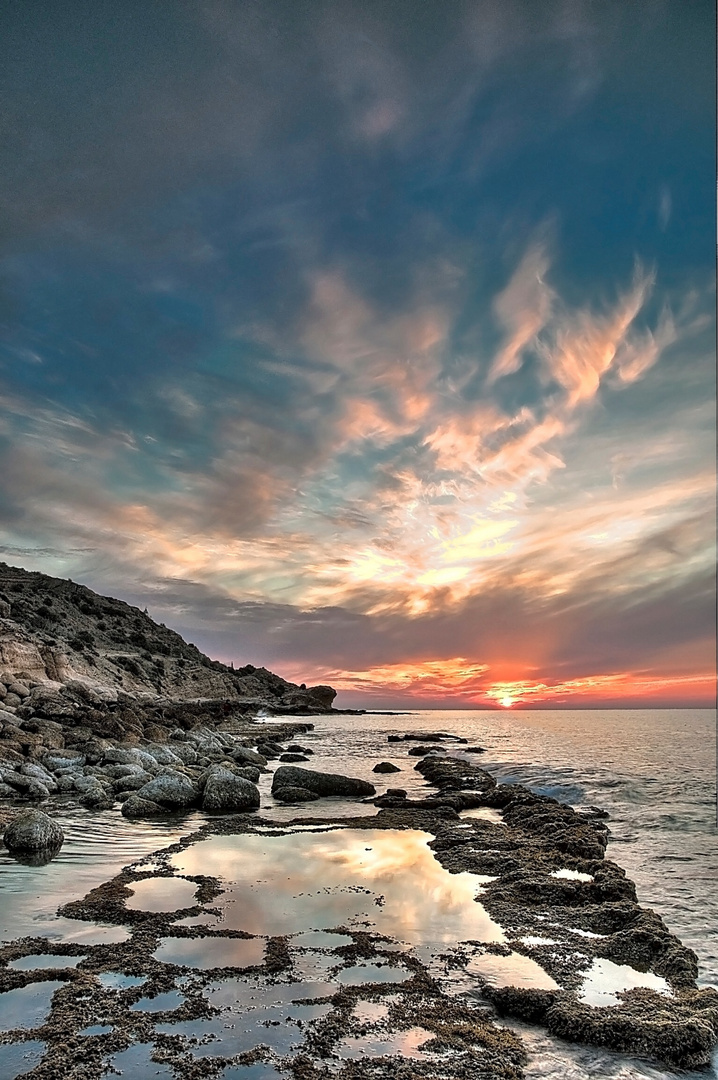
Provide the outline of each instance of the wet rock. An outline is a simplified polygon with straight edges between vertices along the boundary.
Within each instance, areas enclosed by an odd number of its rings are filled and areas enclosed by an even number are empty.
[[[453,734],[440,732],[429,733],[424,732],[412,733],[394,734],[387,736],[387,742],[415,741],[425,743],[447,741],[452,741],[458,743],[468,743],[467,739]]]
[[[202,807],[205,811],[218,812],[231,812],[255,809],[259,807],[260,799],[259,792],[256,786],[249,781],[230,770],[220,767],[214,767],[210,771],[205,783],[202,802]]]
[[[656,1058],[682,1069],[696,1069],[710,1064],[711,1052],[718,1036],[718,993],[712,989],[691,992],[674,1002],[647,990],[634,990],[625,995],[622,1006],[596,1009],[575,1000],[558,1000],[546,1013],[545,1022],[550,1033],[575,1042],[591,1043],[627,1053]]]
[[[375,765],[372,771],[375,773],[391,773],[401,771],[401,769],[392,763],[384,761]]]
[[[64,833],[59,824],[42,811],[35,809],[29,809],[17,815],[5,830],[3,838],[6,847],[11,851],[33,851],[60,847],[64,841]]]
[[[52,772],[75,767],[80,767],[84,766],[86,759],[84,755],[68,750],[59,750],[45,755],[41,760],[46,769]]]
[[[486,749],[480,746],[467,746],[463,748],[463,753],[468,753],[472,754],[485,753]]]
[[[143,799],[157,803],[169,809],[184,809],[194,804],[197,800],[197,790],[187,776],[177,773],[157,776],[138,790],[138,796]]]
[[[372,784],[366,781],[341,775],[304,769],[297,766],[290,765],[279,767],[274,774],[272,786],[272,792],[287,787],[300,787],[314,792],[320,796],[366,796],[376,794],[376,789]]]
[[[277,743],[269,742],[263,742],[257,745],[257,752],[268,760],[274,759],[284,752],[284,748]]]
[[[122,803],[121,812],[126,818],[140,818],[151,817],[164,814],[167,810],[154,801],[143,798],[133,793]]]
[[[279,801],[285,803],[312,801],[318,800],[320,795],[306,788],[293,786],[289,786],[272,791],[274,798]]]
[[[287,752],[304,754],[307,755],[313,755],[314,751],[312,749],[304,747],[295,743],[291,743],[287,748]]]
[[[403,799],[407,799],[407,792],[405,789],[397,788],[387,788],[385,795],[392,798]]]
[[[267,759],[262,754],[245,747],[237,747],[230,755],[235,762],[240,763],[244,763],[262,768],[266,767],[267,763]]]
[[[410,756],[424,756],[428,754],[440,752],[440,748],[429,746],[418,746],[416,747],[412,747],[408,752]]]
[[[236,775],[245,779],[254,784],[258,783],[260,776],[260,769],[248,765],[244,767],[239,767],[235,766],[234,771]]]
[[[298,753],[291,753],[287,752],[289,753],[284,753],[280,756],[279,760],[283,762],[289,762],[308,761],[309,759],[306,755]]]

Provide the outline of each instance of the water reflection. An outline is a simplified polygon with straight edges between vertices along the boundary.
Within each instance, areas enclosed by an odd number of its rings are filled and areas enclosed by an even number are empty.
[[[46,1050],[46,1044],[36,1040],[0,1045],[0,1076],[5,1080],[12,1080],[16,1077],[23,1075],[38,1065]]]
[[[179,878],[169,877],[155,877],[133,882],[131,886],[132,894],[126,901],[126,908],[151,912],[163,912],[177,910],[194,906],[197,887],[196,883]]]
[[[338,830],[277,836],[247,834],[211,837],[172,857],[172,863],[180,873],[204,873],[221,878],[226,891],[213,903],[222,909],[225,927],[268,936],[294,934],[307,929],[334,929],[344,926],[373,931],[417,945],[442,945],[464,940],[504,942],[503,932],[476,900],[481,879],[469,873],[451,874],[441,866],[427,846],[432,836],[419,830]]]
[[[491,954],[477,955],[469,961],[466,970],[469,974],[480,975],[490,984],[497,987],[513,986],[519,988],[547,990],[559,989],[558,985],[553,979],[540,965],[530,958],[513,952],[507,956],[498,956]]]
[[[266,941],[261,938],[246,939],[221,937],[212,938],[204,936],[190,939],[164,938],[154,954],[156,959],[165,963],[190,966],[201,969],[228,967],[245,968],[263,963]]]
[[[357,1059],[393,1055],[398,1055],[404,1058],[417,1059],[425,1058],[430,1056],[421,1050],[422,1045],[435,1037],[433,1033],[420,1027],[415,1027],[404,1031],[384,1033],[376,1033],[354,1037],[347,1037],[337,1047],[337,1052],[342,1059]]]
[[[44,1023],[50,1013],[51,1001],[54,991],[65,984],[59,981],[48,981],[40,983],[32,983],[24,987],[0,993],[0,1031],[6,1031],[18,1028],[31,1029]]]
[[[672,996],[667,981],[662,977],[649,972],[643,973],[627,965],[619,965],[607,959],[597,958],[593,962],[585,976],[579,996],[586,1003],[595,1007],[614,1006],[620,1004],[617,993],[638,987],[649,988],[663,995]]]

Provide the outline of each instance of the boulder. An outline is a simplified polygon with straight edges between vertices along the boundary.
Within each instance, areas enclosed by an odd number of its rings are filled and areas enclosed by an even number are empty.
[[[167,812],[166,809],[155,802],[141,797],[133,793],[122,805],[121,810],[122,815],[129,818],[140,818],[161,815]]]
[[[392,763],[384,761],[374,766],[372,771],[375,773],[391,773],[401,771],[401,769]]]
[[[287,786],[273,791],[273,796],[276,800],[286,803],[310,801],[314,801],[319,799],[320,795],[306,788],[293,786]]]
[[[310,770],[292,765],[278,767],[273,775],[272,792],[288,787],[303,788],[313,792],[320,796],[367,796],[376,794],[376,788],[370,783],[366,781],[341,775]]]
[[[183,763],[179,755],[174,752],[174,750],[167,746],[155,745],[145,747],[145,752],[151,755],[158,764],[163,765],[179,765]]]
[[[405,789],[397,788],[387,788],[385,795],[392,798],[405,799],[407,798],[407,792]]]
[[[184,809],[194,804],[197,800],[197,792],[191,781],[185,776],[179,773],[173,774],[166,773],[155,777],[148,783],[142,786],[138,791],[138,795],[141,799],[156,803],[169,809]]]
[[[50,848],[59,848],[64,840],[64,834],[59,824],[42,811],[35,809],[29,809],[21,813],[14,818],[6,829],[3,837],[6,847],[11,851],[32,851]]]
[[[282,762],[289,762],[308,761],[309,759],[306,755],[299,753],[287,752],[280,755],[279,760]]]
[[[299,753],[307,755],[312,755],[315,753],[312,749],[304,747],[298,744],[294,743],[287,747],[287,752],[295,753]]]
[[[236,763],[244,763],[264,768],[267,764],[267,760],[262,754],[245,747],[238,747],[232,751],[231,756]]]
[[[214,767],[207,778],[204,787],[202,806],[203,810],[215,812],[230,812],[255,809],[259,807],[260,801],[259,791],[255,785],[248,780],[225,768],[219,767]]]
[[[259,769],[251,766],[246,766],[244,767],[235,767],[234,771],[236,775],[245,779],[255,784],[258,783],[260,777],[260,773]]]
[[[55,751],[55,752],[44,755],[42,759],[42,763],[48,771],[52,772],[84,766],[86,759],[85,755],[70,751]]]

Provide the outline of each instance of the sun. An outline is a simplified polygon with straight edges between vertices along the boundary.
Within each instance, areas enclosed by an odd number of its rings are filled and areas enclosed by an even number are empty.
[[[514,701],[513,697],[505,696],[500,699],[500,704],[505,708],[509,708],[513,705]]]

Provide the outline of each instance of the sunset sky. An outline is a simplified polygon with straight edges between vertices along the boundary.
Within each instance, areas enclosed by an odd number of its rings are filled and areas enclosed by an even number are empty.
[[[0,13],[2,162],[0,166],[0,559],[74,580],[137,604],[220,660],[264,664],[291,680],[335,685],[340,706],[501,707],[712,705],[714,698],[715,374],[714,4],[708,0],[355,0],[227,0],[11,2]]]

